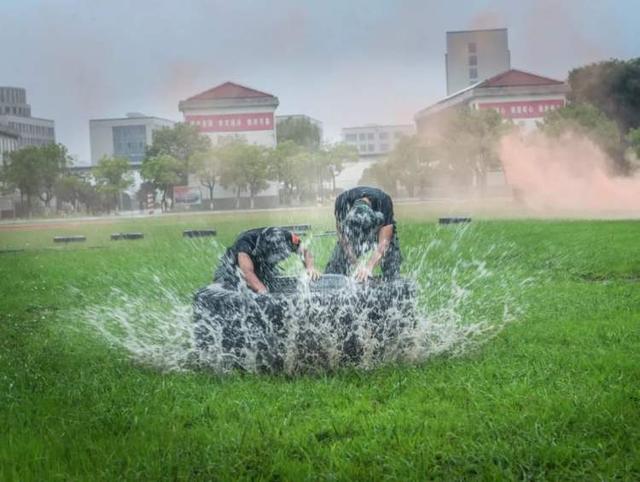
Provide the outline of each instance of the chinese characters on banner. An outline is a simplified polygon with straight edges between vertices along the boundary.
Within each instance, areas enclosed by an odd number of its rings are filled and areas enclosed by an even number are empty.
[[[547,100],[525,101],[498,102],[478,103],[478,109],[494,109],[505,118],[513,119],[530,118],[541,118],[549,111],[564,107],[565,101],[562,99],[551,99]]]
[[[205,115],[185,115],[186,122],[197,126],[200,132],[231,132],[248,131],[273,130],[273,113],[245,113],[241,114]]]

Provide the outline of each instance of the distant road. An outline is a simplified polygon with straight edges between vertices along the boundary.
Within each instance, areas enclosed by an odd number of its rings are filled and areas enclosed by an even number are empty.
[[[88,216],[80,217],[65,217],[30,219],[0,220],[0,230],[12,230],[18,228],[44,228],[60,226],[70,226],[95,223],[103,223],[107,224],[128,219],[146,219],[160,217],[164,218],[171,217],[199,216],[206,215],[219,216],[257,213],[271,213],[293,211],[316,211],[320,209],[325,209],[329,210],[333,208],[333,203],[325,205],[317,206],[300,206],[259,209],[220,210],[210,211],[206,210],[190,211],[184,211],[163,213],[158,209],[153,214],[143,213],[137,211],[127,211],[121,212],[117,215]],[[394,201],[397,204],[428,204],[441,203],[442,199],[425,200],[410,199]]]
[[[316,211],[319,209],[331,209],[330,205],[325,206],[314,206],[288,207],[264,209],[247,209],[216,211],[198,210],[200,211],[186,211],[163,213],[158,209],[152,214],[135,211],[129,211],[121,212],[117,215],[74,217],[4,220],[0,221],[0,231],[10,231],[28,229],[46,229],[61,226],[65,226],[69,227],[90,224],[108,224],[120,221],[127,220],[158,218],[179,217],[208,215],[215,216],[272,212],[303,211]]]

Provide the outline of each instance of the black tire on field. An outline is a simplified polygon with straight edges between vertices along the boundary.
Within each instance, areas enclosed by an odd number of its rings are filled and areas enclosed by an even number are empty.
[[[229,290],[215,283],[198,291],[194,296],[195,340],[201,362],[207,364],[214,363],[225,368],[252,368],[261,372],[278,372],[284,369],[286,356],[291,370],[296,371],[300,369],[323,370],[338,360],[341,365],[356,364],[361,361],[367,348],[374,362],[394,358],[399,353],[410,348],[411,332],[415,326],[415,283],[402,278],[388,282],[374,280],[366,285],[349,285],[348,280],[340,275],[330,275],[311,285],[303,296],[298,281],[292,278],[282,278],[272,285],[270,295],[256,295],[246,291]],[[375,345],[373,349],[364,345],[362,336]],[[327,329],[333,338],[326,340]],[[324,336],[319,331],[319,327],[325,329]]]

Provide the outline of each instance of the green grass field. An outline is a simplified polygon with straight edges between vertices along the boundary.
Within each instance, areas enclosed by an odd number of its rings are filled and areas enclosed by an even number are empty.
[[[461,326],[481,320],[503,329],[453,352],[434,353],[413,366],[394,365],[368,370],[345,368],[327,374],[299,375],[216,374],[205,370],[172,371],[135,359],[124,348],[106,343],[84,319],[86,306],[110,307],[115,287],[130,298],[119,298],[122,307],[132,298],[167,311],[174,299],[187,304],[192,292],[209,281],[218,253],[242,229],[258,225],[312,222],[315,232],[332,228],[329,211],[244,215],[230,214],[159,218],[0,231],[0,480],[383,480],[640,480],[640,221],[475,221],[466,228],[439,228],[432,219],[423,219],[419,208],[399,207],[398,219],[406,271],[414,265],[427,294],[422,302],[437,320],[452,312]],[[218,239],[183,240],[182,228],[216,227]],[[87,243],[57,247],[51,240],[55,234],[87,234]],[[143,230],[145,240],[109,242],[110,232]],[[311,244],[322,264],[333,240],[316,238]],[[513,321],[505,322],[504,306],[511,306]]]

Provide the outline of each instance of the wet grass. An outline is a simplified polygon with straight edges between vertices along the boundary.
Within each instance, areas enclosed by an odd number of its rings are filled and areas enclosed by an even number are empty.
[[[239,229],[258,224],[284,224],[306,221],[310,213],[282,213],[268,219],[263,215],[172,218],[58,229],[0,232],[0,249],[15,251],[0,253],[0,480],[380,480],[468,480],[473,479],[638,480],[640,471],[640,222],[553,221],[474,221],[461,237],[458,228],[442,228],[411,215],[400,227],[402,247],[419,249],[435,237],[443,242],[429,251],[430,263],[454,267],[458,257],[496,247],[496,257],[484,256],[488,266],[508,280],[530,275],[535,282],[519,295],[527,309],[494,339],[460,357],[440,356],[416,367],[391,366],[368,372],[345,370],[331,375],[298,377],[241,375],[223,377],[204,372],[166,373],[138,364],[79,328],[80,321],[69,315],[84,303],[103,299],[113,284],[126,291],[145,293],[164,280],[125,274],[170,271],[176,279],[170,282],[185,297],[209,280],[220,246],[209,239],[182,240],[182,228],[217,227],[221,244],[228,243]],[[55,247],[50,239],[57,234],[87,234],[87,244]],[[145,240],[110,242],[110,232],[145,231]],[[313,214],[314,229],[332,229],[327,213]],[[331,239],[319,243],[320,259],[325,258]]]

